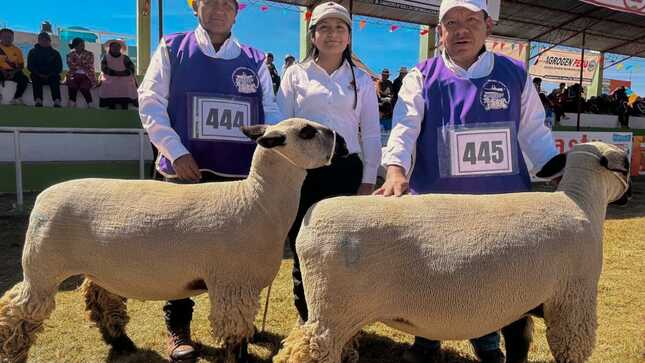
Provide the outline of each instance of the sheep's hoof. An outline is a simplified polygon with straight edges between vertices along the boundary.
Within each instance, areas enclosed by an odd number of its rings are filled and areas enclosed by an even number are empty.
[[[248,341],[245,339],[240,343],[226,349],[226,353],[225,362],[228,363],[246,363],[249,361],[248,348]]]
[[[111,346],[115,353],[132,353],[136,351],[137,347],[131,339],[126,335],[120,335],[115,337],[106,335],[103,335],[103,340]]]

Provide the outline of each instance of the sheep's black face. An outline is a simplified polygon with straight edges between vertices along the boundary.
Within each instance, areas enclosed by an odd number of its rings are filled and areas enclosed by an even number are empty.
[[[273,149],[294,164],[305,169],[313,169],[329,164],[332,158],[338,156],[346,156],[348,153],[345,141],[342,137],[325,126],[302,119],[289,119],[272,126],[265,125],[243,128],[243,132],[261,146],[268,149]]]
[[[626,191],[619,199],[615,201],[610,203],[612,205],[618,205],[620,206],[625,205],[631,200],[632,196],[632,183],[630,178],[628,182],[628,187]]]

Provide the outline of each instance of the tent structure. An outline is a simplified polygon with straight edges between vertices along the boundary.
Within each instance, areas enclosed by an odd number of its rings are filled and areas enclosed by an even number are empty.
[[[493,17],[496,21],[494,35],[582,48],[582,38],[585,33],[585,48],[602,52],[608,52],[630,56],[645,56],[645,2],[637,0],[626,1],[594,0],[585,1],[575,0],[498,0],[489,2],[489,8],[493,9]],[[426,25],[433,27],[438,23],[438,10],[441,0],[343,0],[343,4],[352,10],[354,14]],[[277,2],[310,7],[322,2],[320,0],[273,0]]]
[[[490,14],[496,22],[493,35],[526,40],[530,42],[542,42],[579,48],[625,55],[626,57],[645,56],[645,0],[488,0]],[[441,0],[335,0],[350,9],[352,14],[413,23],[433,28],[438,22],[438,11]],[[149,61],[150,27],[151,0],[137,0],[137,26],[140,46],[138,56],[140,72],[146,68]],[[248,0],[256,2],[274,2],[302,6],[310,9],[319,3],[329,0]],[[428,37],[421,37],[422,47],[433,50],[432,31]],[[163,13],[163,0],[157,0],[160,15]],[[160,29],[164,22],[160,18]],[[306,42],[302,42],[301,47],[306,46]],[[301,34],[305,28],[301,26]]]

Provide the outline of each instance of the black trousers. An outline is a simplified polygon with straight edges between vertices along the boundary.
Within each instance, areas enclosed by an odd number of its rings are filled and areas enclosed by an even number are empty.
[[[335,196],[348,195],[355,195],[361,183],[363,166],[362,162],[356,153],[344,158],[334,158],[331,165],[315,169],[309,170],[302,187],[299,207],[296,218],[288,234],[290,246],[293,255],[294,263],[292,272],[293,282],[294,303],[302,321],[307,321],[308,313],[304,292],[299,262],[295,246],[298,233],[303,219],[308,209],[318,201]]]
[[[189,297],[185,299],[167,301],[163,308],[165,321],[168,330],[176,330],[189,325],[192,319],[194,303]],[[202,178],[200,183],[211,182],[223,182],[240,180],[240,178],[233,178],[225,177],[206,172],[202,172]],[[184,182],[177,179],[172,179],[166,178],[165,181],[180,184],[188,184],[192,182]]]
[[[32,80],[33,92],[34,101],[39,100],[43,101],[43,86],[49,86],[51,90],[52,100],[61,100],[60,85],[60,78],[58,74],[49,76],[46,80],[44,80],[32,74],[31,79]]]
[[[14,95],[14,99],[21,98],[28,85],[29,80],[25,74],[21,71],[16,71],[13,76],[9,78],[5,78],[3,73],[0,71],[0,82],[3,86],[5,81],[12,81],[17,83],[17,87]]]

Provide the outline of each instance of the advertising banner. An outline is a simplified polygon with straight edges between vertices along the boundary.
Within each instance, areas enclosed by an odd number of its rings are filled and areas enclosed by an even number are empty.
[[[539,77],[546,81],[555,82],[575,83],[579,82],[580,76],[580,68],[583,67],[583,86],[591,84],[594,74],[599,66],[600,58],[600,54],[586,52],[583,63],[580,52],[552,49],[534,59],[530,65],[529,72],[532,77]]]

